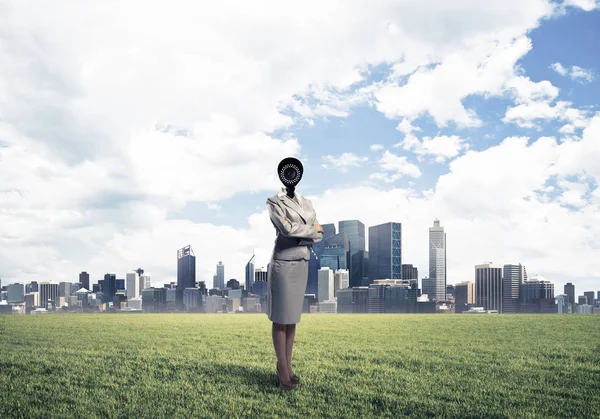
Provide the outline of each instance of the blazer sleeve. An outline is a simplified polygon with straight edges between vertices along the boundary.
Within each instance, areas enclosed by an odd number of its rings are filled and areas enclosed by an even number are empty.
[[[316,228],[314,226],[291,221],[290,219],[286,217],[284,212],[278,203],[269,198],[267,201],[267,206],[271,221],[278,230],[283,236],[291,238],[308,239],[319,240],[322,238],[322,234],[317,232]]]

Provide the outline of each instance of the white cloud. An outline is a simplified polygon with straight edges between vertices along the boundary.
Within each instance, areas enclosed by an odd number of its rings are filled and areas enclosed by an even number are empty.
[[[577,81],[586,82],[590,82],[594,79],[594,75],[592,71],[575,65],[568,69],[561,65],[563,64],[556,62],[558,63],[552,63],[550,67],[562,76],[566,76],[573,80]]]
[[[551,68],[557,72],[559,74],[564,76],[568,73],[568,69],[564,68],[561,63],[556,62],[556,63],[551,64],[550,68]]]
[[[371,175],[371,179],[382,179],[388,182],[392,182],[405,175],[417,178],[421,176],[421,172],[417,166],[407,161],[407,156],[399,156],[386,150],[379,161],[379,166],[382,170],[393,173],[390,177],[382,173],[379,173]]]
[[[506,123],[515,123],[519,126],[528,128],[535,127],[537,122],[541,120],[557,120],[567,122],[577,128],[585,128],[589,122],[589,111],[579,109],[571,107],[571,103],[567,101],[558,101],[553,106],[550,102],[536,101],[527,103],[523,103],[513,107],[508,108],[502,121]]]
[[[359,156],[354,153],[350,153],[346,152],[337,157],[331,155],[323,156],[323,159],[329,163],[321,165],[326,169],[331,168],[340,170],[342,173],[346,173],[351,167],[358,167],[364,162],[368,161],[368,158]]]
[[[383,149],[385,147],[381,144],[373,144],[369,147],[371,151],[379,151]]]
[[[586,11],[590,11],[596,8],[600,8],[600,0],[564,0],[561,6],[564,8],[568,6],[578,7]]]
[[[394,146],[402,147],[406,150],[412,151],[418,155],[421,162],[425,156],[433,156],[437,163],[442,163],[459,155],[461,151],[468,149],[468,143],[463,139],[456,135],[448,136],[445,135],[433,137],[424,137],[421,142],[417,137],[408,134],[403,141]]]

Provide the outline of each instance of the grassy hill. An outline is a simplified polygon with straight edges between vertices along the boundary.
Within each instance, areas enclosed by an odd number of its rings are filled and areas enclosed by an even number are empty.
[[[600,315],[498,315],[304,314],[298,325],[292,363],[294,371],[303,381],[293,392],[282,392],[276,385],[275,358],[271,337],[271,324],[264,314],[101,314],[0,316],[0,418],[70,417],[101,418],[191,417],[264,418],[315,418],[430,417],[480,418],[485,417],[600,417]]]

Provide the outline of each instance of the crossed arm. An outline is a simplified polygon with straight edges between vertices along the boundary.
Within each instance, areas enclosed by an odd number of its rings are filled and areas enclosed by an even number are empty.
[[[296,238],[301,239],[300,243],[304,245],[311,244],[322,240],[322,233],[319,233],[313,225],[309,225],[292,221],[286,217],[284,212],[278,203],[268,199],[267,202],[270,218],[272,222],[282,235],[289,238]]]

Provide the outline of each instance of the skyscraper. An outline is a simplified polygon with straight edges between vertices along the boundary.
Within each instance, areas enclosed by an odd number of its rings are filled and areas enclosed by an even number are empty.
[[[595,293],[592,291],[588,291],[583,293],[587,298],[587,304],[594,306],[595,304]]]
[[[401,223],[388,222],[383,224],[369,227],[369,266],[368,270],[370,283],[377,279],[401,279]]]
[[[224,272],[224,265],[221,260],[217,265],[216,280],[217,285],[214,287],[219,289],[223,289],[225,288],[225,284],[224,277],[225,279]]]
[[[349,240],[350,249],[349,252],[349,274],[350,286],[359,286],[361,285],[365,269],[364,262],[366,247],[365,236],[365,225],[358,220],[346,220],[342,221],[339,221],[339,233],[346,233]]]
[[[130,272],[126,274],[126,293],[127,299],[137,298],[141,296],[140,289],[139,284],[140,286],[139,275],[135,270],[134,272]]]
[[[568,297],[568,301],[572,306],[574,311],[575,305],[575,286],[571,283],[570,282],[564,285],[564,292],[567,296]]]
[[[478,265],[475,266],[475,304],[487,310],[497,310],[501,313],[502,307],[502,266],[496,265],[490,263]]]
[[[116,275],[108,273],[104,275],[104,279],[102,283],[102,294],[103,292],[102,302],[104,303],[113,301],[114,297],[116,293]]]
[[[474,283],[470,281],[466,281],[455,284],[455,307],[457,314],[465,310],[466,310],[468,305],[474,305],[475,301]]]
[[[414,279],[418,280],[418,268],[413,266],[412,264],[403,264],[402,267],[402,279],[408,279],[406,280]]]
[[[334,271],[326,267],[319,269],[318,274],[318,288],[317,297],[319,302],[331,300],[334,298]]]
[[[79,281],[82,285],[82,287],[88,290],[90,290],[89,274],[86,272],[84,271],[79,274]]]
[[[435,294],[430,296],[439,300],[446,300],[446,287],[447,283],[446,272],[446,234],[443,227],[440,227],[440,223],[438,219],[435,219],[433,227],[429,227],[429,278],[435,281]]]
[[[310,258],[308,264],[308,277],[306,289],[304,294],[312,294],[317,295],[318,291],[318,273],[320,261],[314,249],[310,249]]]
[[[178,250],[177,255],[178,260],[177,279],[177,289],[183,293],[184,288],[194,288],[196,280],[196,259],[193,251],[190,245]]]
[[[320,263],[320,267],[328,267],[333,270],[342,269],[348,269],[350,252],[350,243],[346,233],[342,232],[324,239],[325,245],[321,255],[319,257]]]
[[[521,298],[520,311],[526,313],[550,313],[557,312],[557,309],[554,297],[554,285],[549,281],[538,276],[525,281],[521,287]]]
[[[52,282],[39,282],[40,302],[40,307],[48,309],[48,301],[58,302],[59,296],[59,284]]]
[[[255,269],[255,255],[253,251],[253,255],[247,263],[245,269],[245,289],[249,291],[251,290],[252,285],[254,281]]]
[[[323,232],[323,237],[321,241],[315,243],[311,246],[317,257],[319,260],[325,248],[326,240],[332,236],[336,235],[336,231],[335,224],[330,223],[328,224],[322,224]]]
[[[526,267],[521,264],[505,264],[503,269],[502,290],[502,313],[519,313],[520,295],[520,290],[522,285],[527,279]]]

